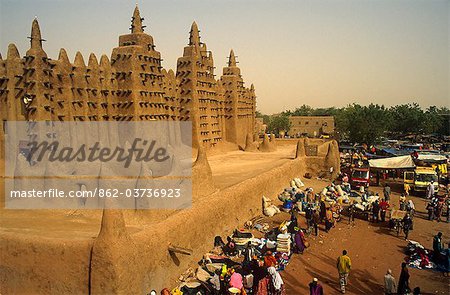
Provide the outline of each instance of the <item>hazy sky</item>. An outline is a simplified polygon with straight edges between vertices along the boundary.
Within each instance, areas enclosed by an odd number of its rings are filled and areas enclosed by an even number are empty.
[[[164,67],[175,69],[176,59],[182,55],[183,47],[187,44],[190,25],[194,19],[198,23],[202,39],[213,52],[217,74],[221,74],[231,47],[235,50],[247,87],[253,82],[256,88],[258,110],[270,114],[305,104],[315,107],[342,106],[355,102],[362,104],[375,103],[390,105],[418,101],[424,108],[430,105],[449,106],[450,64],[449,31],[450,0],[192,0],[167,0],[155,1],[139,0],[138,2],[147,32],[154,37],[156,48],[162,54]],[[22,56],[28,48],[31,25],[34,16],[38,17],[43,38],[47,40],[43,46],[50,58],[57,59],[60,47],[66,48],[71,59],[75,56],[76,51],[82,51],[86,62],[90,52],[109,55],[118,42],[118,36],[129,32],[130,20],[136,1],[114,0],[0,0],[0,51],[5,59],[8,43],[16,43]]]

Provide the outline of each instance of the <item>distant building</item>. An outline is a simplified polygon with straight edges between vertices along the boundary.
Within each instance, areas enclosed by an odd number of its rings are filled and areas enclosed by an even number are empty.
[[[290,126],[290,130],[289,132],[290,136],[295,137],[305,136],[312,137],[319,137],[322,135],[329,135],[333,136],[335,129],[334,116],[289,116]]]

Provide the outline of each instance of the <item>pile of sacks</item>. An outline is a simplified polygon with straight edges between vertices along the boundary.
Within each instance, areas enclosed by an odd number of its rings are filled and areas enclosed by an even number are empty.
[[[323,188],[320,194],[327,202],[338,202],[341,204],[345,203],[349,203],[349,193],[345,192],[340,185],[337,185],[331,184],[328,186]]]
[[[281,212],[279,208],[276,205],[272,204],[272,200],[264,196],[262,197],[263,209],[263,214],[266,216],[271,217],[275,215],[276,214]]]
[[[300,188],[305,186],[303,182],[298,178],[294,178],[290,183],[290,187],[285,188],[278,196],[278,199],[283,203],[282,210],[286,212],[290,212],[293,207],[297,207],[302,212],[302,202],[304,201],[306,193]]]
[[[291,187],[296,189],[300,189],[300,188],[305,186],[303,182],[299,179],[301,178],[294,178],[290,183]]]
[[[370,211],[372,207],[372,205],[376,200],[380,200],[378,195],[369,194],[365,194],[364,198],[361,194],[360,194],[356,192],[352,192],[352,203],[355,204],[355,208],[361,211]]]
[[[352,191],[345,187],[345,189],[340,185],[335,185],[333,183],[323,189],[320,194],[322,199],[324,199],[328,204],[332,205],[337,202],[339,204],[354,204],[355,208],[361,211],[369,211],[371,208],[373,203],[377,200],[379,200],[379,196],[371,193],[362,191],[363,192]]]

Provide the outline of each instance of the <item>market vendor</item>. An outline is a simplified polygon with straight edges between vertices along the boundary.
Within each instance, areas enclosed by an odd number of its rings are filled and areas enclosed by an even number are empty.
[[[443,246],[442,243],[442,232],[438,232],[438,233],[433,239],[433,259],[435,263],[439,264],[440,261],[441,263],[442,257]]]
[[[269,286],[269,290],[268,294],[279,295],[285,294],[284,287],[284,283],[281,277],[281,276],[275,268],[276,267],[269,267],[268,270],[270,281]]]
[[[413,229],[413,222],[409,214],[408,213],[404,216],[403,221],[403,229],[405,236],[405,240],[408,240],[409,231]]]
[[[255,295],[260,281],[266,277],[268,273],[267,274],[267,270],[264,266],[263,262],[259,260],[257,256],[253,256],[251,266],[251,273],[252,273],[254,277],[253,282],[253,286],[252,290]]]
[[[349,178],[347,174],[348,173],[344,173],[344,175],[342,179],[344,184],[349,182]]]
[[[221,276],[221,270],[219,269],[217,269],[214,273],[213,277],[210,279],[210,283],[212,284],[213,289],[213,293],[214,295],[218,295],[221,293],[221,289],[223,289],[221,285],[220,274]]]
[[[376,201],[372,204],[372,221],[378,223],[379,221],[379,213],[381,208],[379,203],[378,200],[374,200]]]
[[[267,251],[265,256],[264,259],[264,265],[266,268],[271,267],[275,267],[277,265],[277,261],[275,257],[274,257],[272,252],[271,251]]]
[[[244,268],[248,269],[249,268],[252,261],[252,259],[255,254],[255,250],[253,246],[251,241],[249,241],[244,251],[244,259],[242,264]]]
[[[307,199],[308,203],[314,203],[315,201],[315,196],[313,188],[308,188],[307,191],[306,196],[307,194]]]
[[[227,255],[231,256],[235,256],[237,253],[236,246],[233,240],[228,235],[227,239],[227,243],[224,247],[223,245],[223,252]]]
[[[242,275],[238,272],[234,271],[236,270],[232,268],[230,270],[231,278],[230,276],[230,281],[229,283],[230,287],[235,288],[241,290],[243,287],[243,280]]]
[[[364,189],[363,185],[361,188],[363,188],[360,190],[361,196],[362,203],[363,202],[368,202],[368,198],[369,196],[368,191],[364,190]]]
[[[410,185],[408,183],[404,183],[404,192],[406,196],[409,196],[409,193],[411,189]]]
[[[352,193],[351,192],[351,187],[350,183],[346,182],[342,183],[341,187],[344,192],[348,194]]]
[[[288,232],[291,234],[295,234],[296,232],[295,228],[299,227],[298,226],[298,221],[294,210],[291,210],[291,213],[290,222],[288,226]]]
[[[384,200],[386,199],[382,199],[379,205],[381,211],[380,212],[381,221],[384,222],[385,222],[386,218],[386,213],[389,207],[390,207],[389,203]]]
[[[399,210],[404,211],[405,211],[406,205],[406,198],[404,194],[402,193],[399,198]]]
[[[435,211],[437,207],[437,198],[433,198],[427,205],[426,208],[428,212],[428,220],[432,221],[433,220],[435,219]]]
[[[296,230],[296,232],[294,236],[295,247],[294,250],[295,253],[303,254],[303,252],[305,248],[305,243],[306,239],[304,234],[302,230],[297,227]]]
[[[305,199],[305,193],[303,191],[299,190],[295,192],[294,198],[295,202],[299,202],[297,201],[303,202]]]
[[[326,209],[325,227],[325,230],[328,234],[328,232],[334,225],[334,220],[332,212],[330,207]]]
[[[409,213],[412,219],[414,216],[415,210],[415,206],[412,200],[410,200],[412,199],[408,200],[406,204],[406,208],[405,208],[408,214]]]
[[[387,201],[385,202],[390,202],[391,189],[389,185],[390,184],[385,183],[385,186],[383,190],[384,198]]]
[[[450,243],[448,243],[447,248],[445,251],[445,254],[446,258],[444,262],[444,268],[445,266],[444,272],[444,276],[445,274],[448,278],[450,271]]]
[[[326,219],[326,205],[324,197],[320,202],[320,217],[321,221]]]
[[[316,209],[313,209],[312,220],[312,225],[314,229],[315,233],[315,236],[318,236],[318,225],[321,221],[321,219],[319,213]]]

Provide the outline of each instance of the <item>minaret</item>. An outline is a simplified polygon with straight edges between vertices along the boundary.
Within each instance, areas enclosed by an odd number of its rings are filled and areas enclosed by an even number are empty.
[[[253,84],[250,88],[245,88],[243,79],[241,75],[241,71],[237,64],[236,57],[232,48],[228,60],[228,66],[223,68],[223,76],[221,77],[222,85],[225,90],[225,103],[226,131],[227,141],[241,145],[246,144],[247,136],[249,134],[254,134],[255,118],[254,120],[255,112],[254,88]]]
[[[240,77],[241,74],[240,69],[237,65],[236,57],[233,49],[231,49],[230,52],[228,59],[227,67],[224,67],[223,71],[223,75],[233,75],[237,77]]]
[[[138,6],[136,6],[133,13],[131,27],[131,33],[119,36],[119,46],[113,49],[111,57],[111,65],[117,84],[117,90],[112,98],[113,105],[117,105],[109,114],[113,120],[132,120],[141,121],[166,119],[168,117],[162,82],[163,77],[160,52],[156,51],[152,36],[145,32]]]
[[[45,40],[41,38],[41,33],[38,21],[36,17],[35,18],[32,23],[31,33],[31,37],[27,37],[30,39],[31,46],[28,52],[27,51],[27,55],[33,55],[33,53],[37,53],[38,52],[42,54],[46,57],[46,55],[43,49],[42,45],[42,41],[46,41]]]
[[[219,113],[222,108],[218,98],[217,87],[217,82],[214,76],[214,66],[212,52],[208,51],[205,43],[200,42],[199,30],[196,22],[194,21],[191,26],[188,45],[184,47],[183,56],[178,59],[176,76],[179,80],[180,98],[181,106],[183,110],[182,116],[188,116],[192,123],[192,146],[197,148],[200,144],[207,148],[215,145],[222,140],[222,131],[220,127],[221,114]],[[185,137],[183,141],[188,142]]]
[[[51,63],[42,47],[42,40],[39,24],[37,18],[35,18],[32,23],[31,34],[31,46],[24,58],[24,68],[27,69],[23,77],[24,93],[24,97],[28,98],[29,103],[24,103],[26,118],[31,121],[41,121],[54,119],[54,115],[55,101],[53,100],[54,88],[52,84],[54,80],[53,71],[54,64]]]
[[[37,20],[37,18],[35,18],[32,23],[31,35],[30,39],[31,43],[31,48],[36,49],[42,49],[42,43],[43,39],[41,38],[41,34],[39,24]]]
[[[233,49],[231,49],[228,63],[228,67],[236,67],[236,63],[237,64],[235,55]]]
[[[199,30],[197,25],[195,21],[194,21],[191,26],[189,41],[189,45],[194,45],[198,46],[200,45],[200,41]]]
[[[144,20],[144,18],[141,18],[138,6],[136,5],[132,18],[132,22],[130,30],[131,30],[131,33],[143,33],[144,31],[145,26],[142,25],[142,20]]]

